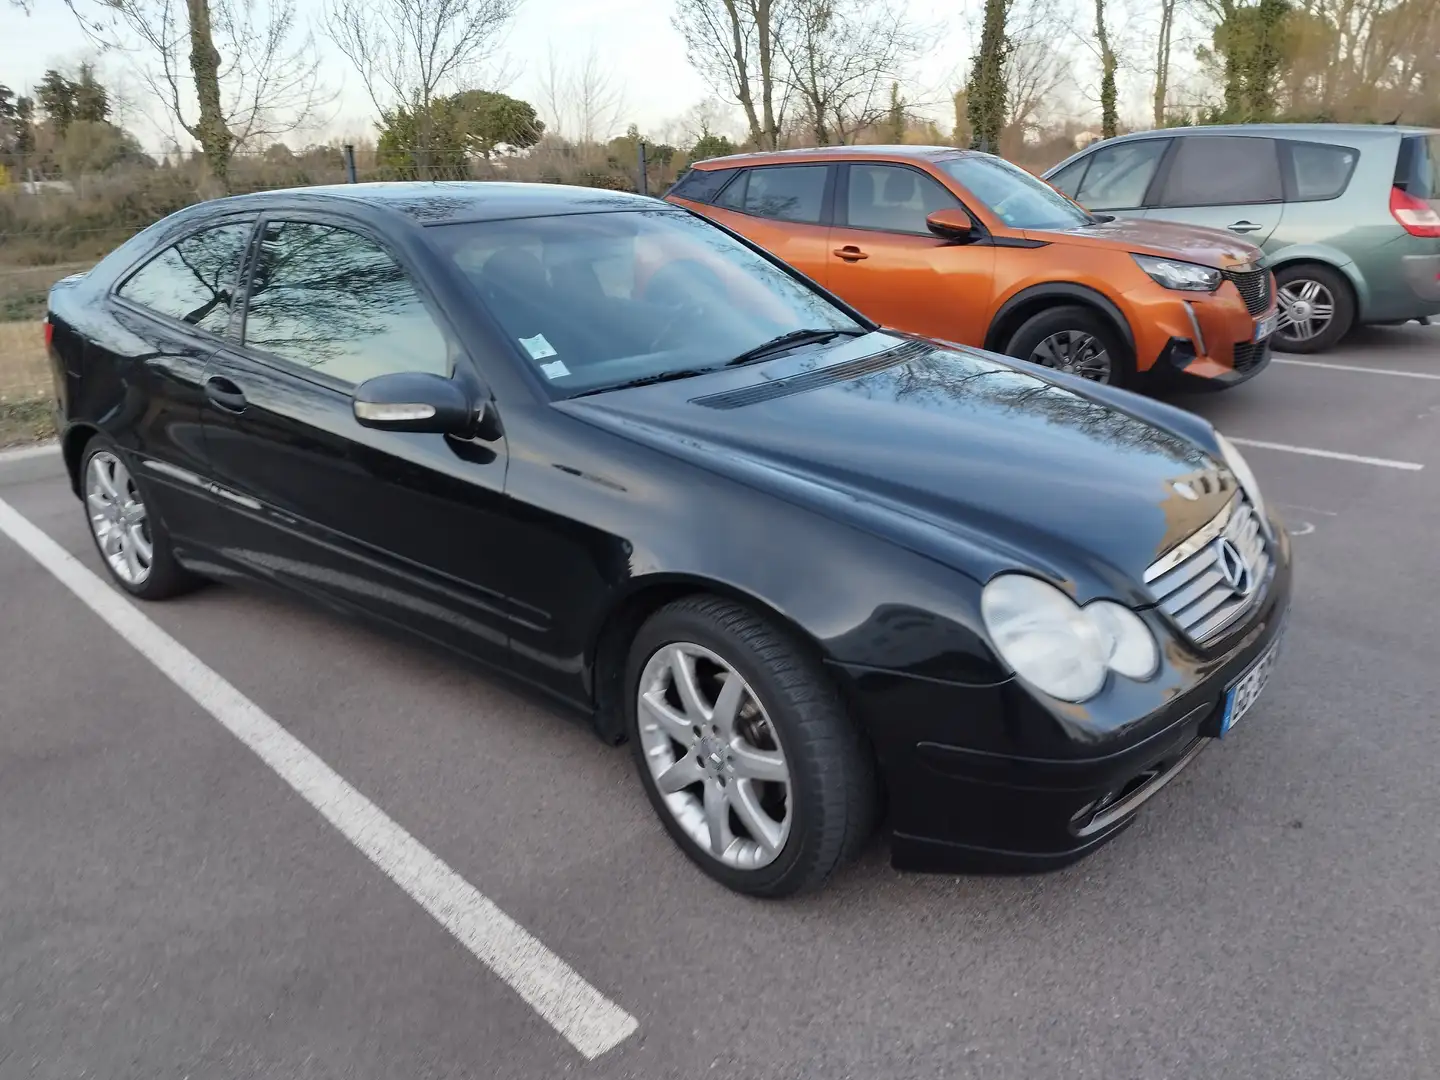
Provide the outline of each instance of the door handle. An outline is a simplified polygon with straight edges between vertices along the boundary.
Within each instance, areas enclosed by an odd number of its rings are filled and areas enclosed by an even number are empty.
[[[214,376],[207,380],[204,387],[207,398],[217,407],[227,412],[240,413],[245,410],[247,402],[243,393],[235,383],[222,376]]]
[[[848,261],[858,261],[868,258],[868,255],[852,244],[840,248],[834,249],[833,254],[842,259]]]
[[[1228,230],[1240,233],[1249,233],[1258,231],[1263,227],[1247,220],[1241,220],[1228,226]]]

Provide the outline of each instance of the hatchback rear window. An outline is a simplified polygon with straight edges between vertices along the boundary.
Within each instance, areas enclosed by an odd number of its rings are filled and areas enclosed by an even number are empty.
[[[1359,152],[1353,148],[1331,144],[1290,142],[1288,146],[1294,175],[1294,201],[1319,201],[1337,198],[1346,190],[1359,158]]]
[[[1394,184],[1416,198],[1429,201],[1440,201],[1440,134],[1407,136],[1402,140]]]

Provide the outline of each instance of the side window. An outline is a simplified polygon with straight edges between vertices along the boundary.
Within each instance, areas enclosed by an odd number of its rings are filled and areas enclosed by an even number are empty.
[[[749,178],[753,170],[741,172],[739,176],[723,190],[715,201],[715,205],[725,209],[740,212],[744,212],[746,192]]]
[[[1294,173],[1294,196],[1297,201],[1318,201],[1332,199],[1341,195],[1347,187],[1359,158],[1359,152],[1352,148],[1327,144],[1287,142]]]
[[[253,226],[252,222],[226,224],[204,229],[163,250],[126,281],[118,290],[119,295],[154,311],[197,326],[217,335],[223,335],[228,328],[237,278]]]
[[[1094,155],[1074,163],[1061,170],[1049,179],[1049,183],[1074,200],[1077,195],[1078,185],[1084,176],[1086,168]]]
[[[749,171],[741,209],[745,212],[757,216],[801,223],[820,223],[828,165],[807,165],[757,168]]]
[[[929,234],[925,219],[934,211],[956,207],[959,201],[938,182],[914,169],[893,165],[853,163],[849,167],[849,186],[847,204],[847,221],[850,226],[904,233]]]
[[[1096,150],[1088,159],[1089,166],[1072,197],[1084,207],[1094,210],[1125,210],[1138,209],[1143,205],[1146,192],[1170,143],[1169,139],[1147,139],[1116,144]],[[1087,161],[1075,163],[1083,168]]]
[[[671,189],[669,194],[689,200],[705,203],[713,202],[716,196],[735,173],[735,169],[697,169],[691,168]]]
[[[1162,205],[1172,207],[1190,207],[1279,202],[1284,198],[1276,141],[1266,138],[1235,136],[1194,136],[1182,138],[1169,170],[1161,200]]]
[[[447,342],[406,273],[377,243],[353,231],[328,225],[285,222],[266,225],[249,292],[245,322],[245,343],[291,362],[355,385],[377,375],[399,372],[451,373]]]

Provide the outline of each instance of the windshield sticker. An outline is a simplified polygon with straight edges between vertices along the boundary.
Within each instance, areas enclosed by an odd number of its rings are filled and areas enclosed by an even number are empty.
[[[550,363],[541,365],[541,371],[545,374],[547,378],[552,379],[568,376],[570,373],[563,361],[556,360]],[[546,355],[553,355],[552,353]]]
[[[520,343],[528,352],[532,359],[538,360],[557,355],[556,351],[542,333],[529,338],[519,338]]]

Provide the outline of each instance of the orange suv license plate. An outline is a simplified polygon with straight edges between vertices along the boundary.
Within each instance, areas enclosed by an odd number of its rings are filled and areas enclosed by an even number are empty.
[[[1273,334],[1277,328],[1279,314],[1277,310],[1256,321],[1253,339],[1253,343],[1259,343],[1265,340]]]

